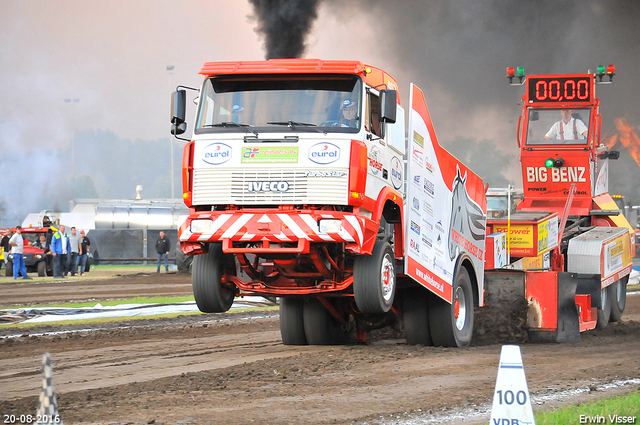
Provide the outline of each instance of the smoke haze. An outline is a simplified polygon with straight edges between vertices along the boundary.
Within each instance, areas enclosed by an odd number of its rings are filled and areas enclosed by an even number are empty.
[[[398,80],[402,102],[406,105],[410,81],[423,88],[440,142],[445,146],[460,137],[472,140],[489,139],[509,154],[516,154],[515,131],[523,89],[509,86],[505,77],[506,66],[524,66],[526,74],[557,73],[584,73],[600,65],[615,64],[617,73],[611,86],[598,86],[604,133],[615,131],[614,118],[622,117],[640,131],[640,82],[640,2],[636,0],[527,1],[417,0],[228,1],[218,0],[186,0],[178,3],[168,0],[84,0],[80,2],[69,0],[0,0],[0,93],[0,174],[3,180],[0,202],[20,220],[26,213],[68,204],[59,184],[78,172],[91,175],[101,196],[133,197],[142,176],[162,175],[166,185],[148,180],[143,194],[170,197],[169,98],[176,84],[198,87],[202,80],[198,72],[205,61],[259,60],[265,57],[298,56],[325,59],[354,59],[385,69]],[[181,142],[174,140],[174,178],[179,196]],[[304,6],[300,26],[285,24],[301,11],[292,6]],[[297,32],[295,37],[270,35],[277,27]],[[519,164],[514,161],[508,168],[514,181],[520,180]],[[637,183],[640,168],[633,166],[625,174]],[[138,175],[132,170],[144,167],[147,174]],[[270,14],[266,6],[276,7]]]
[[[248,0],[253,4],[258,24],[256,31],[265,35],[266,59],[283,58],[300,58],[305,50],[305,39],[310,30],[313,23],[317,17],[318,0]]]

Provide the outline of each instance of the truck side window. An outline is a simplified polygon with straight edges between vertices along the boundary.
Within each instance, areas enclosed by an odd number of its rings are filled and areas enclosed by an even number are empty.
[[[378,95],[375,94],[368,90],[367,95],[367,102],[365,114],[365,126],[366,130],[380,137],[380,103]]]

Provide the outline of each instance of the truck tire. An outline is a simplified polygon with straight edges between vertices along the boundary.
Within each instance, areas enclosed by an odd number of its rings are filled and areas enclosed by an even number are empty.
[[[428,295],[424,289],[420,288],[416,288],[406,291],[403,295],[403,310],[404,332],[408,344],[413,345],[433,345],[429,328],[428,313]]]
[[[471,342],[473,331],[474,312],[473,295],[471,281],[466,268],[460,267],[456,276],[452,290],[452,297],[453,299],[451,304],[435,296],[429,297],[428,315],[429,325],[432,341],[435,346],[454,347],[467,347]]]
[[[374,248],[371,256],[363,255],[356,257],[354,264],[353,281],[353,288],[355,301],[358,308],[362,313],[369,314],[382,314],[388,312],[394,301],[396,287],[395,260],[391,245],[385,241],[376,241]]]
[[[46,264],[44,260],[42,261],[40,261],[37,266],[37,272],[39,277],[44,277],[46,274]]]
[[[176,247],[175,263],[179,272],[191,272],[191,268],[193,257],[185,254],[181,251],[179,240]]]
[[[284,345],[307,345],[307,341],[305,333],[303,317],[303,308],[304,300],[301,298],[280,298],[279,303],[279,313],[281,337]]]
[[[13,276],[13,265],[12,261],[6,261],[5,264],[5,276],[9,277],[12,276]]]
[[[606,327],[610,319],[611,309],[611,299],[609,287],[601,289],[601,305],[597,311],[597,328],[600,329]]]
[[[192,285],[195,300],[199,310],[205,313],[218,313],[228,311],[233,303],[235,295],[234,291],[222,285],[223,265],[228,267],[233,260],[232,256],[223,254],[221,243],[214,243],[209,245],[209,249],[207,253],[195,257],[193,262]]]
[[[609,319],[610,322],[616,322],[620,320],[624,311],[626,304],[626,290],[628,279],[628,275],[616,282],[610,286],[609,298],[611,299],[611,311]]]
[[[309,345],[337,345],[346,343],[347,337],[347,332],[343,330],[341,325],[327,310],[318,299],[310,299],[303,304],[303,320],[306,339]]]

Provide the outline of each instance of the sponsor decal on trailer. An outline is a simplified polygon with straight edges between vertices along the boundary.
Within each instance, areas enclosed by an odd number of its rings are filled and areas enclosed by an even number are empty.
[[[407,198],[417,199],[421,208],[415,208],[415,200],[405,206],[406,234],[421,235],[415,242],[419,245],[419,251],[411,246],[411,241],[406,242],[407,261],[405,261],[405,273],[450,303],[452,284],[458,257],[463,254],[468,256],[473,264],[479,291],[483,291],[483,266],[485,238],[485,221],[486,201],[482,180],[464,165],[439,145],[421,89],[411,85],[408,135],[411,135],[408,148],[410,159],[407,164],[407,174],[412,183],[407,186]]]

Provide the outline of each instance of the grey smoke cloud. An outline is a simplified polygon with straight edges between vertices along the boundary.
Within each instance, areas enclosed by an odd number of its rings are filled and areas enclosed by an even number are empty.
[[[300,58],[305,50],[305,39],[309,32],[314,21],[317,17],[317,11],[319,0],[249,0],[254,7],[255,13],[258,23],[256,31],[263,34],[265,38],[266,59],[281,58]]]
[[[504,70],[509,66],[524,66],[527,74],[562,73],[585,73],[598,65],[617,64],[617,73],[614,84],[608,87],[598,86],[605,128],[613,128],[613,118],[626,115],[636,126],[640,125],[640,110],[636,106],[640,85],[640,32],[636,29],[640,18],[640,2],[634,0],[478,1],[405,0],[391,3],[383,0],[326,0],[326,9],[339,20],[366,14],[375,28],[376,40],[359,40],[355,36],[353,42],[375,43],[393,69],[386,69],[400,80],[403,90],[411,80],[424,89],[438,132],[438,122],[447,134],[469,131],[469,117],[495,107],[514,123],[519,111],[515,104],[523,92],[508,86]],[[515,127],[506,136],[496,132],[495,136],[506,146],[514,143]],[[501,125],[497,122],[485,122],[486,127]]]

